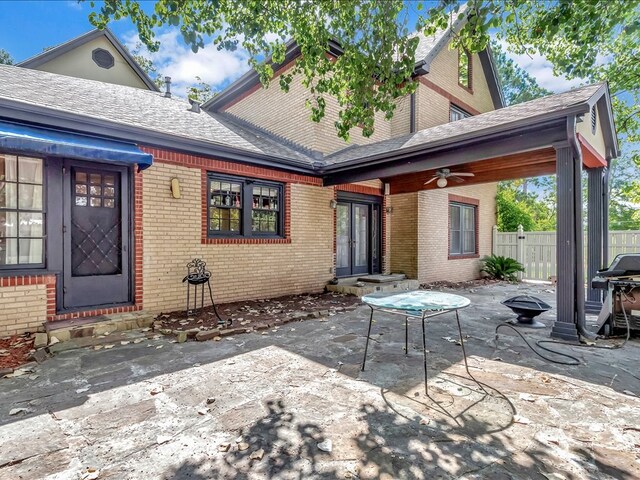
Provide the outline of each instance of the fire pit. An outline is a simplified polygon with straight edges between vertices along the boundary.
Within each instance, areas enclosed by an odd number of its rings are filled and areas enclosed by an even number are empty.
[[[551,309],[551,306],[538,298],[527,295],[520,295],[506,300],[501,303],[511,309],[514,313],[518,314],[517,321],[512,323],[517,326],[532,328],[545,328],[544,324],[535,320],[535,317]]]

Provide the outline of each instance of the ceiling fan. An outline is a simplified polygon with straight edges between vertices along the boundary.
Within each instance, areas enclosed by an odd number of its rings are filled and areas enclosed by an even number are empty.
[[[450,169],[444,168],[443,169],[436,171],[433,177],[429,180],[424,183],[425,185],[437,180],[437,186],[441,188],[447,187],[448,179],[452,179],[459,183],[463,183],[464,179],[460,177],[473,177],[475,173],[455,172],[451,172]]]

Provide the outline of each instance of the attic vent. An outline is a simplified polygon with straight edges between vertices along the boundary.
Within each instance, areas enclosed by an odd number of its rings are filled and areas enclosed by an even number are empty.
[[[596,130],[596,106],[594,105],[591,109],[591,125],[592,133],[595,134]]]
[[[92,58],[95,63],[100,67],[106,69],[113,67],[115,62],[112,54],[106,50],[101,48],[97,48],[92,51]]]

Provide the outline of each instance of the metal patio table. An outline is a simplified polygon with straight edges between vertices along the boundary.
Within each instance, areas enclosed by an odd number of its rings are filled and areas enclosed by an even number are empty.
[[[487,393],[480,383],[473,376],[469,371],[461,326],[458,311],[469,306],[471,302],[468,298],[457,295],[446,293],[420,290],[397,293],[374,293],[363,296],[361,300],[371,308],[371,312],[363,361],[361,370],[364,371],[373,318],[374,311],[384,312],[405,317],[405,355],[408,355],[408,317],[420,318],[422,323],[423,359],[424,370],[425,392],[428,396],[427,381],[427,357],[425,320],[437,316],[451,312],[455,313],[464,361],[465,369],[470,378],[478,385],[483,392]]]

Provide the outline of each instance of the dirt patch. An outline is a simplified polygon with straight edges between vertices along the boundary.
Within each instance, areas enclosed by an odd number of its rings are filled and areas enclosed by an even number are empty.
[[[471,288],[490,285],[503,284],[509,284],[510,282],[488,279],[480,279],[460,282],[438,281],[429,283],[421,284],[419,289],[431,290],[445,288],[454,289],[458,289]]]
[[[15,368],[28,362],[28,358],[33,349],[33,338],[29,333],[21,335],[16,335],[0,338],[0,369],[11,368]]]
[[[342,311],[353,308],[361,303],[357,296],[329,292],[318,294],[291,295],[268,299],[235,302],[216,305],[217,310],[222,319],[232,321],[230,328],[242,328],[258,330],[272,326],[295,316],[301,319],[305,317],[301,313],[315,313],[319,316],[330,316]],[[157,316],[156,321],[162,322],[162,328],[180,331],[190,331],[197,329],[204,331],[225,327],[219,325],[212,307],[206,307],[188,315],[185,310],[163,313]]]

